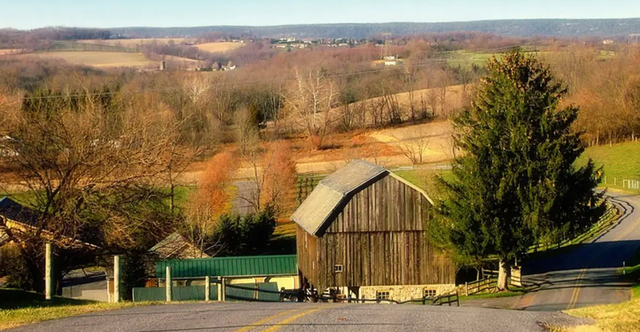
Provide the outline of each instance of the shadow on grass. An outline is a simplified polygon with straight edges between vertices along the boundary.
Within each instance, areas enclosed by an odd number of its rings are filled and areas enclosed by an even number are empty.
[[[287,254],[296,254],[296,240],[295,236],[291,236],[283,235],[285,236],[280,236],[272,238],[269,244],[269,248],[268,250],[269,254],[278,254],[282,255]]]
[[[81,305],[94,304],[98,302],[84,300],[79,300],[56,297],[50,301],[45,300],[45,298],[43,294],[14,289],[0,289],[0,309],[18,309],[31,308],[54,307],[58,306]]]

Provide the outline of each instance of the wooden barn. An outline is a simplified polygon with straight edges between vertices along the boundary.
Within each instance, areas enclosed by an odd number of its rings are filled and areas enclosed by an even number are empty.
[[[309,286],[323,292],[327,289],[333,289],[343,294],[350,293],[361,298],[384,298],[403,300],[441,293],[455,287],[456,268],[453,262],[429,242],[428,224],[433,215],[433,203],[424,191],[384,168],[362,160],[356,160],[322,180],[291,217],[297,224],[297,246],[298,264],[302,280]]]

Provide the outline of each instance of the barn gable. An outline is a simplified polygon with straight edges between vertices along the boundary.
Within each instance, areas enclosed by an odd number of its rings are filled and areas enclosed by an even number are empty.
[[[346,203],[350,195],[374,181],[388,174],[387,170],[374,164],[361,160],[356,160],[323,179],[295,212],[292,216],[292,220],[310,234],[317,236],[323,233],[331,221]]]
[[[396,183],[400,183],[408,189],[417,191],[421,195],[433,206],[433,202],[424,191],[400,177],[379,166],[363,160],[355,160],[322,180],[292,216],[292,220],[308,233],[318,237],[323,235],[355,195],[362,190],[366,190],[380,180],[388,176],[394,178]],[[402,193],[402,188],[397,192]]]

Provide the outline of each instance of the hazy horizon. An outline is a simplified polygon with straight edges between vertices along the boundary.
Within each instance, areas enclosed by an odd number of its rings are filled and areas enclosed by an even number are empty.
[[[179,3],[167,0],[147,1],[136,1],[114,0],[108,3],[97,3],[78,0],[25,0],[4,4],[0,16],[0,28],[27,30],[46,27],[75,27],[98,28],[145,27],[155,28],[172,27],[229,26],[253,26],[257,27],[293,25],[332,24],[424,23],[439,23],[509,20],[558,19],[629,19],[640,18],[640,2],[631,3],[627,1],[613,0],[606,2],[568,0],[560,2],[556,0],[540,0],[534,3],[516,3],[506,0],[491,0],[479,5],[472,0],[452,0],[446,3],[433,1],[399,0],[393,2],[356,0],[347,2],[336,0],[298,2],[291,0],[237,0],[233,2],[213,4],[205,0],[186,0]]]

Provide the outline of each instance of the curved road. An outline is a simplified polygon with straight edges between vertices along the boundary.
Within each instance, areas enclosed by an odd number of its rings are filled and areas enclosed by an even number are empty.
[[[640,197],[628,194],[614,193],[609,193],[610,199],[623,213],[618,224],[605,233],[589,243],[580,246],[565,254],[561,254],[544,260],[525,263],[523,267],[523,281],[530,292],[512,307],[528,310],[562,310],[593,305],[623,302],[629,300],[631,295],[630,288],[634,281],[624,278],[620,273],[623,263],[631,259],[640,246]]]

